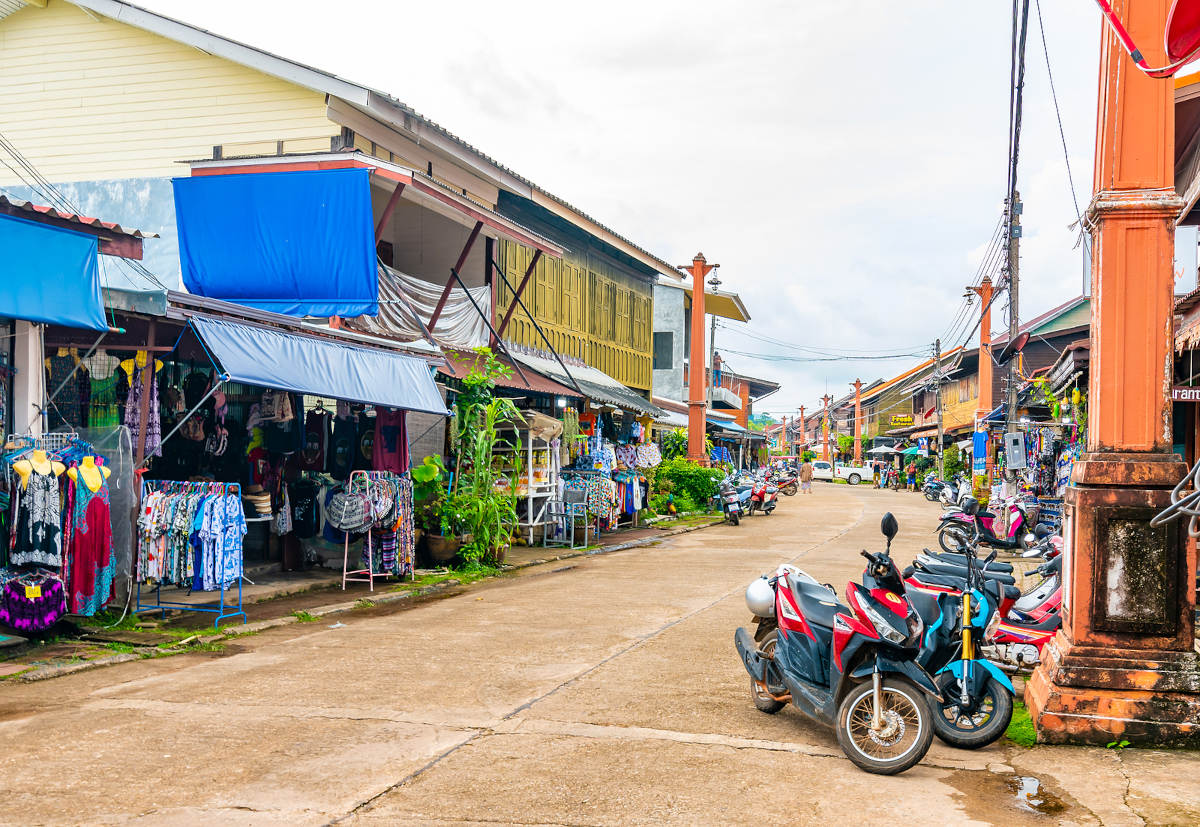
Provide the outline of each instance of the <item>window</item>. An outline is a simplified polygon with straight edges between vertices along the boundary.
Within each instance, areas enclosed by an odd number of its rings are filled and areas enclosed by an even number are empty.
[[[669,370],[673,368],[673,331],[655,332],[653,336],[653,369],[658,370]]]

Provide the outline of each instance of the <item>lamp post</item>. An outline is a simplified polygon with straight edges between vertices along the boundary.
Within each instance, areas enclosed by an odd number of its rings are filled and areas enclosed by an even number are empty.
[[[831,462],[830,442],[830,419],[831,413],[829,407],[833,397],[827,394],[822,398],[823,408],[823,418],[822,422],[823,432],[823,460],[827,462]]]
[[[862,458],[862,446],[861,442],[862,430],[861,403],[861,395],[862,383],[860,379],[856,379],[852,385],[855,389],[854,426],[854,448],[853,457],[855,466],[861,466]]]
[[[1173,224],[1185,203],[1174,191],[1174,86],[1170,80],[1154,79],[1138,71],[1110,28],[1102,42],[1093,197],[1084,220],[1092,229],[1092,328],[1086,451],[1074,465],[1065,505],[1067,556],[1063,569],[1062,628],[1043,650],[1041,662],[1028,683],[1024,698],[1042,741],[1105,744],[1117,739],[1160,746],[1200,744],[1200,670],[1194,649],[1195,551],[1186,540],[1186,522],[1153,527],[1150,520],[1171,501],[1171,489],[1187,471],[1173,450],[1169,389],[1173,364]],[[1142,0],[1114,4],[1135,42],[1147,47],[1146,61],[1164,63],[1161,44],[1171,0]]]

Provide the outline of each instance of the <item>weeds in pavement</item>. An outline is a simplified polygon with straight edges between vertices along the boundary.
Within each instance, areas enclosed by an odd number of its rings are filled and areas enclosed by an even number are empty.
[[[1005,736],[1013,742],[1024,747],[1033,747],[1036,743],[1036,731],[1030,716],[1025,706],[1021,701],[1014,699],[1012,717]]]
[[[106,649],[118,654],[131,654],[135,653],[138,647],[128,643],[112,641],[103,644]]]
[[[372,608],[376,605],[374,601],[366,598],[359,598],[353,605],[353,609],[365,609]]]
[[[320,621],[319,617],[303,610],[296,610],[291,613],[292,616],[296,618],[299,623],[310,623]]]

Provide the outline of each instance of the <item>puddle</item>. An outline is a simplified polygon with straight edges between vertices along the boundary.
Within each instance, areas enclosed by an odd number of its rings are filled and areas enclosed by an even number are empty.
[[[1063,812],[1066,808],[1064,802],[1052,793],[1048,791],[1036,777],[1028,776],[1014,776],[1006,780],[1010,791],[1015,795],[1019,807],[1024,810],[1045,815],[1051,815]]]

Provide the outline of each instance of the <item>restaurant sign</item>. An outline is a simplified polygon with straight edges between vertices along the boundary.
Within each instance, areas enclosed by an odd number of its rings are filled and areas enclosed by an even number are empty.
[[[892,415],[891,420],[891,425],[894,427],[900,427],[909,426],[914,423],[914,419],[912,415],[904,414]]]
[[[1193,402],[1200,402],[1200,386],[1176,386],[1172,388],[1171,397],[1172,401]]]

